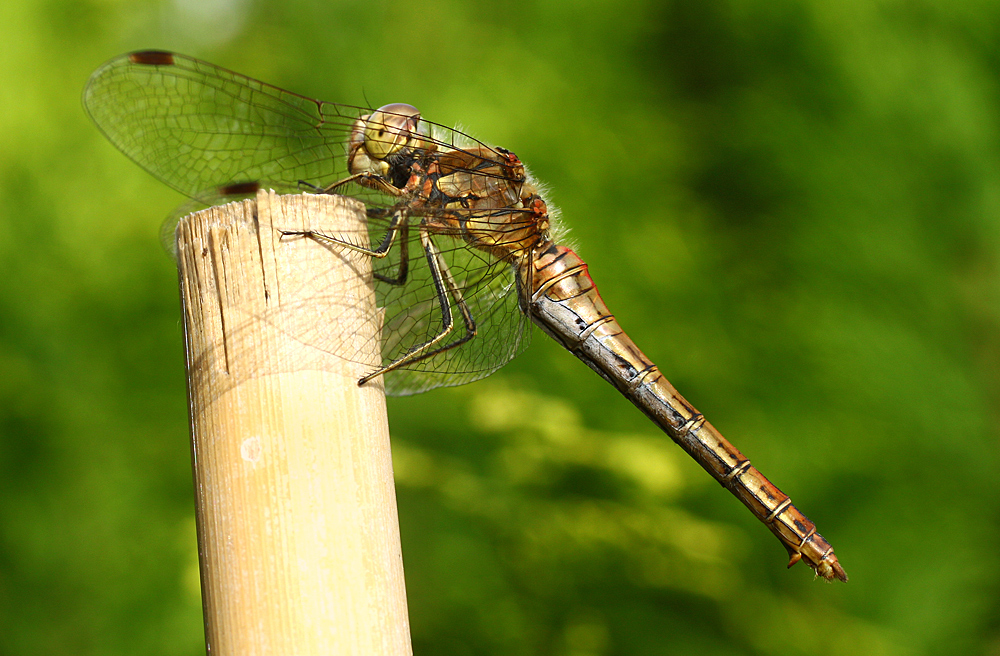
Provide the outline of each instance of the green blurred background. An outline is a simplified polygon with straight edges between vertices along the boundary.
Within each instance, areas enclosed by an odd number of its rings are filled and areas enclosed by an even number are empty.
[[[174,267],[157,242],[159,224],[183,199],[121,156],[87,120],[78,98],[90,72],[110,57],[140,47],[178,50],[314,97],[357,104],[412,103],[428,117],[514,150],[546,183],[607,301],[627,330],[686,396],[808,514],[836,548],[851,582],[827,585],[802,565],[786,572],[786,553],[764,527],[605,383],[538,331],[528,352],[485,382],[389,402],[414,650],[419,655],[876,654],[1000,654],[1000,429],[1000,1],[830,0],[443,2],[8,0],[0,6],[0,655],[185,655],[203,653],[179,311]]]

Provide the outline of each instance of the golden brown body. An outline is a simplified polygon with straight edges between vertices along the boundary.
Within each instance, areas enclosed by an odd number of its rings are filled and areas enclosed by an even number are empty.
[[[656,367],[625,334],[600,297],[583,261],[570,249],[556,245],[559,237],[542,194],[514,153],[485,144],[454,130],[425,121],[413,106],[395,103],[373,111],[304,97],[201,61],[168,52],[142,51],[115,58],[93,73],[83,100],[96,124],[119,149],[165,183],[196,199],[211,203],[268,186],[287,191],[310,189],[354,195],[368,205],[369,225],[383,234],[341,235],[293,232],[371,256],[383,264],[374,273],[386,319],[380,344],[384,365],[358,382],[387,374],[387,391],[405,395],[488,376],[523,349],[529,317],[627,397],[737,498],[782,541],[794,563],[802,559],[825,579],[848,579],[832,549],[807,518],[673,388]]]

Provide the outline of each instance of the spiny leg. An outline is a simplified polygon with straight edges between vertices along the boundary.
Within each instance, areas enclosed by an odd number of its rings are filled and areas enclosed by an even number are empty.
[[[379,245],[374,249],[369,249],[355,245],[342,239],[314,231],[279,231],[283,237],[288,236],[299,236],[333,244],[347,248],[378,259],[384,259],[389,253],[396,237],[396,232],[400,234],[399,265],[396,275],[392,277],[373,271],[373,277],[383,282],[396,286],[405,284],[408,274],[409,262],[408,247],[409,239],[408,206],[401,205],[393,213],[388,227]]]
[[[441,271],[444,281],[451,296],[456,302],[466,328],[465,334],[454,341],[429,351],[424,351],[409,361],[410,364],[421,361],[462,345],[476,336],[478,331],[476,322],[459,286],[454,279],[449,267],[441,261]]]
[[[316,194],[322,194],[326,193],[325,189],[309,182],[305,180],[298,180],[297,184],[300,191],[305,191]]]
[[[407,205],[399,205],[393,213],[386,231],[379,245],[373,249],[357,245],[343,239],[312,230],[300,231],[279,230],[282,237],[302,237],[312,239],[321,242],[326,242],[352,250],[377,259],[383,259],[388,255],[397,233],[402,232],[405,238],[407,234],[409,213]],[[405,266],[401,262],[402,280],[405,281]]]
[[[409,242],[409,224],[404,222],[398,229],[400,234],[399,257],[399,266],[395,277],[390,277],[378,272],[373,271],[373,276],[380,281],[396,286],[401,286],[405,284],[408,276],[409,262],[408,248]]]
[[[377,190],[392,196],[401,197],[407,193],[389,182],[381,176],[368,172],[361,172],[348,177],[333,183],[323,188],[316,187],[304,181],[299,181],[300,184],[305,184],[317,189],[318,193],[335,194],[337,189],[352,182],[368,188]]]
[[[398,286],[405,283],[408,273],[408,225],[406,220],[409,216],[408,206],[402,200],[395,208],[387,230],[379,246],[374,249],[364,248],[338,238],[315,231],[280,231],[283,236],[300,236],[328,242],[380,259],[387,256],[394,240],[397,227],[403,234],[399,268],[394,278],[373,271],[373,277],[383,282]],[[359,172],[324,187],[319,187],[305,180],[298,180],[299,188],[308,188],[319,194],[334,194],[338,188],[353,182],[365,187],[377,190],[397,198],[406,195],[406,191],[393,185],[383,177],[369,172]],[[370,217],[373,210],[368,209]]]
[[[441,260],[441,254],[431,239],[425,227],[421,226],[420,235],[442,313],[442,331],[430,340],[411,349],[405,354],[391,363],[361,378],[358,382],[359,386],[378,376],[403,366],[423,360],[460,345],[472,339],[477,333],[476,323],[466,302],[446,263]],[[466,334],[443,347],[433,348],[453,330],[454,323],[448,295],[454,298],[466,327]]]
[[[410,364],[425,360],[444,352],[460,346],[474,338],[478,332],[477,325],[469,307],[460,290],[452,279],[449,289],[458,306],[466,328],[465,334],[454,341],[429,351],[422,352],[417,356],[410,359],[406,364]],[[379,375],[379,371],[363,378],[358,384],[362,384],[374,376]],[[451,279],[450,272],[445,268],[444,273]],[[399,366],[394,362],[390,367],[395,368]]]

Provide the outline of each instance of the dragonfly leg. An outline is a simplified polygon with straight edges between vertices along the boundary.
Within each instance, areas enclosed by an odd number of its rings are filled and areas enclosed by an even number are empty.
[[[280,230],[282,237],[298,236],[338,245],[374,258],[383,259],[388,255],[395,240],[397,233],[401,234],[400,241],[400,258],[399,267],[396,275],[391,277],[374,271],[373,276],[379,280],[397,286],[405,284],[408,274],[409,257],[408,252],[408,238],[409,224],[407,220],[409,216],[408,206],[400,205],[393,213],[386,231],[379,245],[373,249],[362,247],[340,238],[315,231],[292,231]]]
[[[318,194],[322,194],[326,192],[323,187],[320,187],[309,182],[304,180],[298,180],[298,186],[300,190],[307,191]]]
[[[331,194],[335,193],[337,189],[352,182],[368,188],[377,190],[396,197],[400,197],[408,193],[393,185],[381,176],[366,171],[352,175],[348,177],[333,183],[324,188],[318,188],[320,193]],[[302,184],[310,184],[303,181],[298,181]]]
[[[399,260],[399,266],[396,274],[393,278],[377,272],[373,272],[373,276],[380,281],[396,286],[402,286],[406,281],[408,276],[409,260],[408,248],[409,244],[409,223],[405,221],[399,222],[398,231],[400,233]],[[391,246],[392,238],[389,232],[396,232],[391,223],[389,229],[383,239],[382,243],[383,245],[388,241]],[[385,250],[388,252],[388,245]]]
[[[381,242],[377,247],[373,249],[357,245],[341,238],[310,230],[302,231],[279,230],[282,237],[302,237],[312,239],[316,241],[330,243],[380,260],[387,256],[395,240],[397,232],[403,232],[405,238],[407,231],[409,214],[405,205],[401,205],[393,213],[389,225]],[[403,278],[405,282],[405,265],[400,266],[404,270]]]
[[[358,383],[359,387],[376,377],[403,366],[420,361],[461,345],[476,336],[477,328],[472,313],[447,265],[441,258],[440,252],[434,244],[425,228],[421,228],[420,236],[435,287],[442,314],[442,330],[432,339],[411,349],[404,355],[387,365],[361,378]],[[466,328],[465,335],[443,346],[436,346],[453,331],[455,323],[450,304],[449,297],[455,300]]]

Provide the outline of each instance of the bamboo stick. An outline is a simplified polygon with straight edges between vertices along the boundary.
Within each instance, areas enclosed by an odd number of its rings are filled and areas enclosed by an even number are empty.
[[[370,270],[363,256],[340,253],[311,239],[283,238],[277,230],[319,229],[329,234],[356,230],[365,218],[361,204],[333,196],[280,195],[260,191],[255,199],[207,209],[184,218],[177,228],[177,246],[185,331],[199,548],[208,653],[224,656],[283,655],[410,655],[411,650],[387,422],[381,380],[359,387],[356,381],[377,362],[378,314],[370,287]],[[367,349],[368,364],[337,358],[333,350],[348,354]]]

